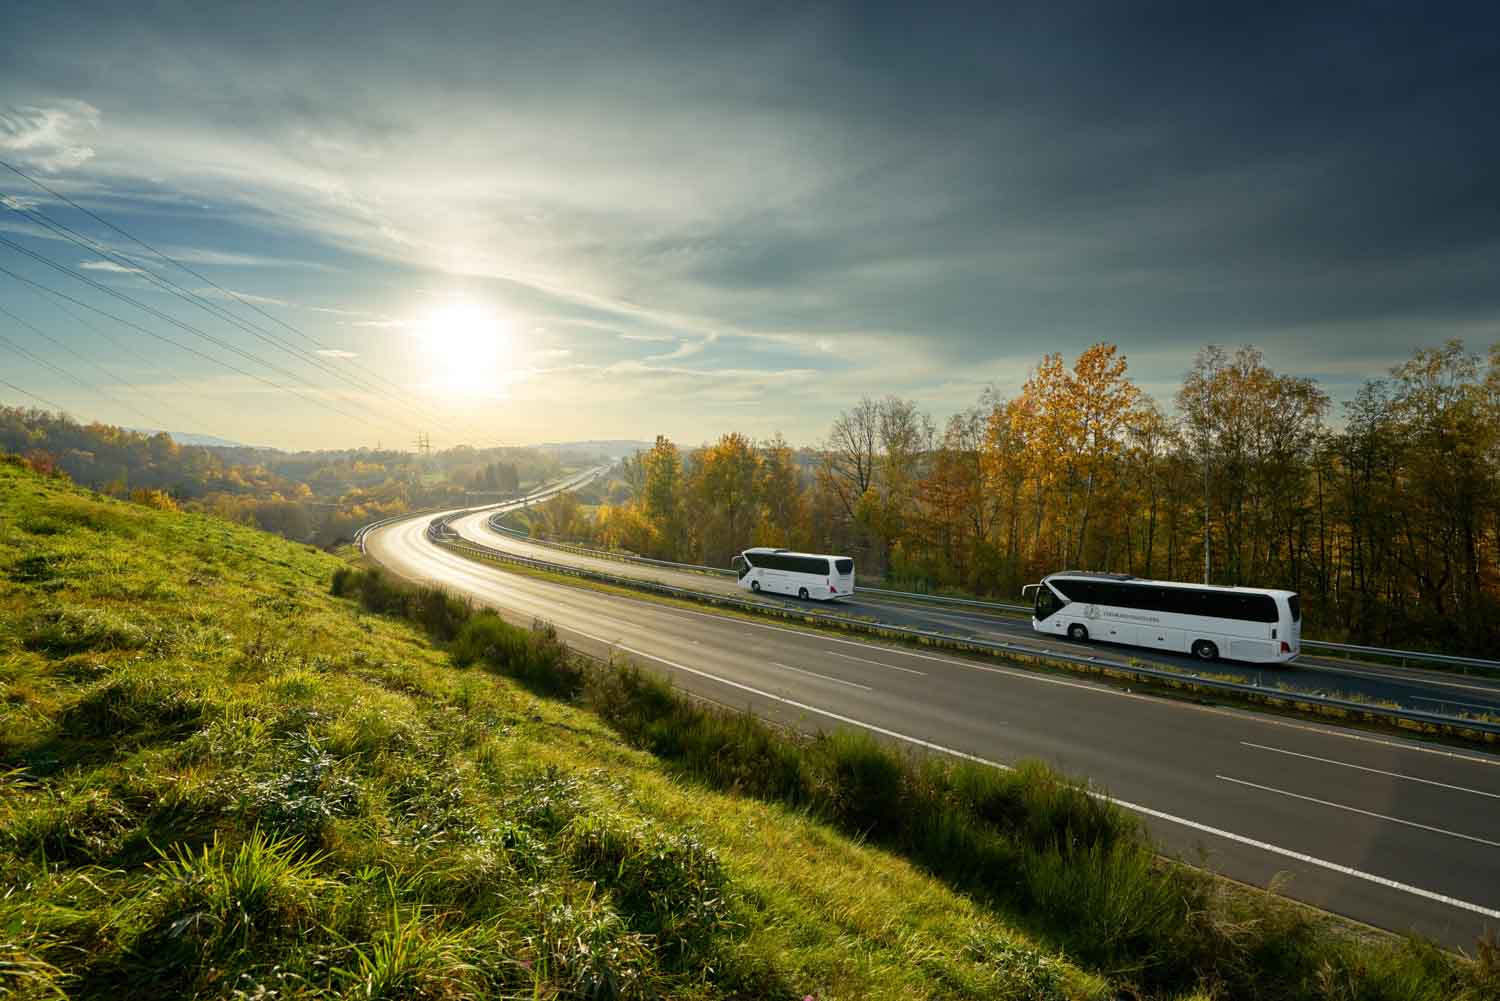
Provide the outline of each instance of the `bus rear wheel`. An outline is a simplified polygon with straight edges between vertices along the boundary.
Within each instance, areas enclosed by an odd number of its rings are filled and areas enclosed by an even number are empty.
[[[1219,652],[1217,646],[1212,642],[1205,640],[1199,640],[1194,642],[1192,649],[1193,654],[1198,660],[1209,662],[1218,660]]]
[[[761,587],[759,581],[752,581],[750,588],[752,592],[756,593],[760,593]]]
[[[809,597],[809,592],[807,588],[804,587],[799,589],[798,593],[798,597],[803,600],[807,600]]]
[[[1068,627],[1067,635],[1072,640],[1080,642],[1088,640],[1089,634],[1086,626],[1080,623],[1074,623]]]

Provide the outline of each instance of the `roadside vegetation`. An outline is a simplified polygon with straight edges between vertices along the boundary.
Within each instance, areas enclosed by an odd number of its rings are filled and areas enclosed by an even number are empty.
[[[1480,1001],[1500,990],[1500,956],[1467,964],[1430,946],[1370,935],[1156,857],[1134,820],[1038,765],[1009,772],[900,753],[855,733],[801,736],[692,701],[628,665],[599,665],[575,656],[546,627],[521,628],[433,591],[411,591],[315,550],[222,521],[123,503],[0,464],[0,992],[22,997],[707,998],[1274,998]]]
[[[1368,381],[1339,414],[1315,379],[1271,370],[1255,348],[1201,350],[1172,400],[1155,401],[1133,380],[1115,344],[1098,343],[1068,363],[1057,353],[1043,356],[1015,396],[988,391],[940,426],[912,400],[862,398],[834,419],[823,441],[807,450],[734,432],[699,446],[665,439],[627,459],[595,512],[566,497],[547,502],[530,520],[536,534],[566,541],[586,541],[650,557],[724,567],[736,551],[755,544],[854,556],[862,579],[901,589],[1019,600],[1021,586],[1069,566],[1180,580],[1202,580],[1207,545],[1213,583],[1286,588],[1302,593],[1306,637],[1489,655],[1500,628],[1500,344],[1484,360],[1456,341],[1419,350],[1385,378]]]

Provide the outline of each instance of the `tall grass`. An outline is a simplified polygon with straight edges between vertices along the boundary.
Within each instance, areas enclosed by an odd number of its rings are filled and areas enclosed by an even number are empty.
[[[684,697],[665,680],[628,663],[592,666],[569,652],[550,628],[521,629],[483,611],[460,626],[449,650],[459,665],[481,664],[513,676],[538,693],[581,698],[628,740],[669,762],[678,773],[716,789],[737,792],[804,810],[851,834],[901,853],[956,886],[1038,930],[1087,965],[1154,995],[1180,994],[1207,986],[1210,996],[1255,999],[1377,999],[1429,1001],[1437,984],[1445,998],[1479,1001],[1497,977],[1493,956],[1470,968],[1419,942],[1397,945],[1350,939],[1301,908],[1265,895],[1226,894],[1223,884],[1206,873],[1160,857],[1133,815],[1037,762],[1007,770],[900,751],[859,730],[805,736]],[[596,869],[614,864],[623,878],[635,853],[619,833],[582,825],[573,837],[580,861]],[[339,588],[363,596],[371,585],[352,570]],[[376,606],[402,608],[411,617],[412,602],[381,598]],[[652,899],[650,889],[636,888],[626,897]]]

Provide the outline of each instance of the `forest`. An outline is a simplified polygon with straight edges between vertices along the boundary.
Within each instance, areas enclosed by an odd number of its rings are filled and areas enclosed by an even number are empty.
[[[330,547],[349,540],[358,527],[383,517],[430,507],[494,502],[516,494],[521,488],[558,475],[562,467],[555,458],[532,449],[455,447],[420,457],[407,451],[366,449],[295,452],[244,447],[181,445],[165,432],[145,433],[96,422],[83,424],[62,413],[0,406],[0,452],[20,456],[37,471],[62,473],[83,486],[159,508],[198,511],[255,526],[295,540]]]
[[[990,390],[940,426],[915,403],[892,396],[862,399],[838,416],[817,448],[795,450],[779,436],[760,443],[734,431],[698,448],[684,449],[663,437],[621,464],[612,501],[589,510],[570,496],[551,501],[533,516],[534,530],[662,558],[725,566],[737,550],[756,544],[857,556],[862,577],[910,589],[958,592],[1018,601],[1021,586],[1063,568],[1117,571],[1155,578],[1286,588],[1302,593],[1310,634],[1352,641],[1492,653],[1500,621],[1500,344],[1484,358],[1455,341],[1420,350],[1337,408],[1313,378],[1272,371],[1255,348],[1199,350],[1168,408],[1136,386],[1116,345],[1097,343],[1068,364],[1058,353],[1045,356],[1013,397]]]

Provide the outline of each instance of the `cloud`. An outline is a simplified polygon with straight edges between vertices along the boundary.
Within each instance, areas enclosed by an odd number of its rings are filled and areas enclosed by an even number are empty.
[[[653,4],[566,17],[539,9],[455,8],[440,31],[414,13],[309,5],[275,14],[233,9],[211,28],[181,19],[153,19],[85,0],[93,35],[69,33],[70,8],[40,4],[0,46],[0,91],[30,111],[0,128],[1,143],[27,142],[42,157],[85,146],[95,154],[58,175],[106,213],[171,214],[169,231],[218,268],[282,266],[286,285],[252,284],[303,301],[304,270],[349,280],[320,299],[359,303],[372,287],[484,290],[591,361],[659,350],[647,362],[722,367],[765,394],[769,414],[815,404],[752,372],[818,370],[818,393],[921,392],[943,407],[971,380],[1014,379],[1047,350],[1075,354],[1093,340],[1119,340],[1141,379],[1169,386],[1204,341],[1253,342],[1312,371],[1381,371],[1395,354],[1500,320],[1500,185],[1474,166],[1500,159],[1493,7],[1433,18],[1394,6],[1363,14],[1253,6],[1189,17],[1154,17],[1097,6],[919,16],[890,9],[774,8],[748,15],[730,6]],[[113,72],[108,50],[127,32],[136,55],[130,75]],[[402,325],[374,311],[346,317],[370,328]],[[331,50],[314,42],[339,24],[350,45]],[[531,382],[593,378],[551,369]],[[668,376],[611,371],[633,383]]]
[[[86,270],[126,274],[144,274],[143,269],[122,265],[113,261],[101,259],[80,261],[77,267]]]
[[[241,301],[258,304],[286,307],[293,305],[284,299],[231,290],[211,286],[198,288],[193,290],[194,294],[209,298],[231,301]]]
[[[348,359],[357,357],[356,353],[343,350],[333,349],[317,349],[315,353],[325,357],[337,359]]]
[[[370,328],[404,328],[410,325],[407,320],[392,318],[384,318],[374,320],[354,321],[347,324],[348,326]]]
[[[0,109],[0,150],[13,155],[24,165],[50,174],[79,167],[95,156],[95,150],[87,143],[99,125],[100,111],[82,100],[59,100],[43,105],[21,105]]]

